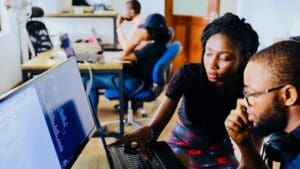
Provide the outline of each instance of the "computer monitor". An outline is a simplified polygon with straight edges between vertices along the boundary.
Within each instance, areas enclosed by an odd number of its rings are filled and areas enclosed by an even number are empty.
[[[95,128],[90,106],[86,96],[77,66],[76,62],[73,58],[43,74],[37,78],[25,84],[13,91],[0,98],[0,132],[1,136],[0,143],[0,168],[6,168],[15,169],[19,168],[26,169],[51,169],[70,168],[89,139]]]

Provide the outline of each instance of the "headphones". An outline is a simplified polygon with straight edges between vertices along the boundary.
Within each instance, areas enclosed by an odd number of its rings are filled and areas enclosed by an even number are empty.
[[[281,132],[271,133],[273,134],[269,135],[268,139],[264,144],[264,151],[266,155],[265,157],[269,160],[274,161],[280,162],[284,163],[292,161],[299,153],[300,155],[300,126],[296,127],[293,131],[289,133]]]

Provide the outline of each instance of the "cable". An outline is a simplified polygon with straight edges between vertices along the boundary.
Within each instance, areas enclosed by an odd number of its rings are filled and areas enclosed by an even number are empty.
[[[84,64],[87,66],[89,73],[90,80],[89,78],[86,88],[86,95],[90,95],[88,94],[90,93],[93,82],[93,75],[92,70],[90,64],[86,61],[84,61]]]

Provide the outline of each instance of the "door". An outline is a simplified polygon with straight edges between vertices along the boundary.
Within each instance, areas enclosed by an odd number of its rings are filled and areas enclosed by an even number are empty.
[[[186,63],[201,63],[201,58],[202,48],[200,40],[203,29],[208,24],[210,19],[217,17],[219,14],[219,0],[169,0],[165,0],[165,14],[168,25],[172,26],[175,32],[174,40],[178,40],[182,43],[183,49],[181,53],[176,57],[173,63],[172,72],[173,73],[181,66]]]

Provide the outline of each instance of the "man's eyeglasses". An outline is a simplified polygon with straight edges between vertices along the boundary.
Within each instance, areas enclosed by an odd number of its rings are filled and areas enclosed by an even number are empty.
[[[272,92],[280,89],[286,85],[281,85],[273,88],[267,89],[266,89],[262,91],[251,93],[247,93],[247,92],[244,87],[243,94],[245,99],[249,107],[250,103],[249,102],[249,97],[257,97],[261,95],[266,94],[270,92]]]

